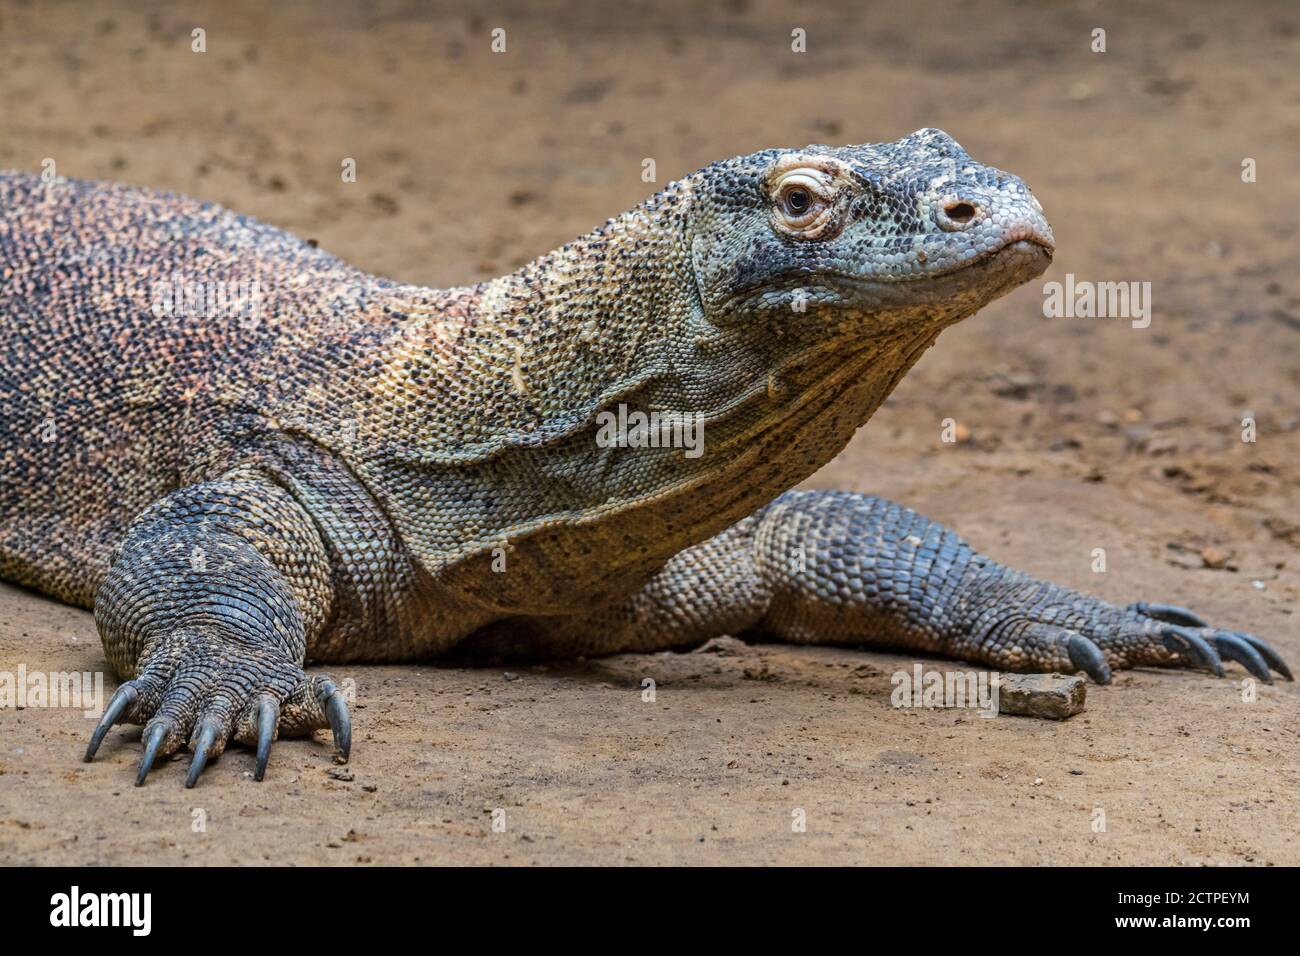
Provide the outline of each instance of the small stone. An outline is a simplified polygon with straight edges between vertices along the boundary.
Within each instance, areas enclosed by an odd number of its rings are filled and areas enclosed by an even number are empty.
[[[1144,452],[1151,456],[1171,455],[1179,450],[1179,442],[1170,435],[1155,435],[1146,440],[1144,444]]]
[[[1033,373],[1018,371],[1002,374],[992,389],[993,393],[998,396],[1018,400],[1023,400],[1028,398],[1035,392],[1042,388],[1042,381]]]
[[[1203,563],[1206,568],[1213,569],[1224,569],[1230,567],[1231,556],[1230,554],[1214,547],[1206,547],[1201,550],[1200,555]]]
[[[1197,569],[1204,566],[1204,561],[1198,552],[1191,548],[1176,542],[1169,542],[1166,546],[1168,552],[1167,556],[1168,564],[1187,569]]]
[[[736,638],[728,636],[724,636],[711,639],[696,649],[693,653],[708,654],[715,654],[721,656],[739,656],[752,653],[750,646],[744,642]]]
[[[998,713],[1061,720],[1071,717],[1084,709],[1086,694],[1086,683],[1083,677],[1076,675],[1046,674],[1004,674],[999,677]]]

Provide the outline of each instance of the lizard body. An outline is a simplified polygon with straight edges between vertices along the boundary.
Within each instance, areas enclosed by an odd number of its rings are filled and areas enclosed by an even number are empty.
[[[941,331],[1046,269],[1054,240],[1037,201],[1017,177],[974,162],[946,133],[925,129],[889,145],[769,150],[715,164],[674,183],[640,206],[512,274],[473,286],[433,291],[368,275],[281,231],[207,203],[121,186],[0,173],[0,468],[0,575],[94,611],[110,666],[125,679],[92,737],[88,760],[115,721],[146,723],[139,783],[158,757],[187,743],[195,752],[188,783],[233,739],[257,745],[260,780],[273,737],[330,726],[346,756],[351,730],[342,695],[330,678],[305,676],[305,661],[415,660],[462,646],[541,656],[687,646],[723,633],[759,633],[791,641],[879,642],[943,652],[1011,670],[1082,670],[1104,682],[1114,666],[1193,664],[1217,670],[1230,657],[1264,679],[1286,665],[1258,638],[1210,628],[1189,612],[1163,605],[1112,606],[991,563],[951,532],[889,501],[835,492],[786,492],[836,455]],[[698,447],[608,431],[609,419],[630,412],[692,423]]]

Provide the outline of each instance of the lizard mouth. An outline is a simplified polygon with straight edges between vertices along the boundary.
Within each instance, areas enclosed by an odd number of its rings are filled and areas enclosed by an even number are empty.
[[[1050,267],[1055,248],[1034,238],[1010,241],[969,265],[955,270],[940,277],[938,282],[956,282],[968,289],[984,289],[993,297],[999,296],[1042,275]]]
[[[860,306],[875,308],[900,308],[944,302],[962,294],[987,289],[994,297],[1041,275],[1051,264],[1054,248],[1049,241],[1037,236],[1012,238],[995,248],[975,257],[936,270],[877,277],[834,275],[824,277],[828,285],[839,288],[840,293]]]
[[[930,269],[919,268],[905,273],[867,277],[836,273],[829,278],[867,285],[885,285],[933,280],[981,269],[1001,260],[1026,258],[1042,260],[1043,272],[1050,265],[1055,249],[1051,240],[1041,236],[1012,234],[998,246],[967,259],[963,259],[941,267]]]
[[[960,265],[949,271],[935,274],[939,277],[961,274],[973,269],[989,272],[998,272],[1010,270],[1029,272],[1022,281],[1027,281],[1045,272],[1050,265],[1054,255],[1054,245],[1035,237],[1013,239],[965,265]]]
[[[964,272],[973,268],[977,269],[994,263],[1012,260],[1041,263],[1041,268],[1035,275],[1040,274],[1049,267],[1055,251],[1053,243],[1038,236],[1012,238],[992,250],[970,260],[930,274],[918,276],[918,278],[938,278]]]

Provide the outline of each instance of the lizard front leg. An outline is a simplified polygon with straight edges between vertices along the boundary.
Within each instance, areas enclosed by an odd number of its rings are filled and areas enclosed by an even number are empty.
[[[1015,671],[1083,671],[1099,683],[1109,682],[1112,669],[1140,666],[1193,666],[1223,674],[1222,658],[1237,661],[1260,680],[1271,682],[1270,669],[1292,680],[1287,664],[1267,643],[1249,634],[1213,628],[1186,609],[1142,602],[1120,607],[1006,567],[978,553],[955,533],[903,506],[879,498],[835,491],[796,491],[780,496],[760,514],[754,533],[757,570],[772,598],[758,628],[782,639],[805,643],[867,643],[916,648]]]
[[[342,694],[328,677],[308,678],[302,667],[310,637],[319,631],[330,614],[332,593],[328,554],[310,518],[285,490],[255,477],[204,482],[180,489],[142,513],[128,530],[97,593],[94,612],[110,667],[126,681],[117,689],[94,732],[84,759],[91,760],[111,725],[117,722],[143,723],[143,754],[135,784],[142,785],[158,756],[169,754],[188,742],[194,754],[185,786],[193,786],[208,759],[219,755],[231,738],[257,746],[256,778],[261,780],[276,735],[302,735],[328,725],[345,760],[350,748],[350,723]]]

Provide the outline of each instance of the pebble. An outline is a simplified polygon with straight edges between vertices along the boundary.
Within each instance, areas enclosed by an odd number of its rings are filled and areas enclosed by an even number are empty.
[[[1211,546],[1203,548],[1200,553],[1201,558],[1205,567],[1211,569],[1229,569],[1232,567],[1231,563],[1232,558],[1231,554]]]
[[[755,653],[749,644],[730,636],[724,636],[711,639],[696,649],[691,653],[704,654],[715,654],[721,656],[741,656]]]
[[[1083,677],[1076,675],[1046,674],[1002,674],[999,679],[998,714],[1011,714],[1057,720],[1067,719],[1085,709],[1086,683]]]

